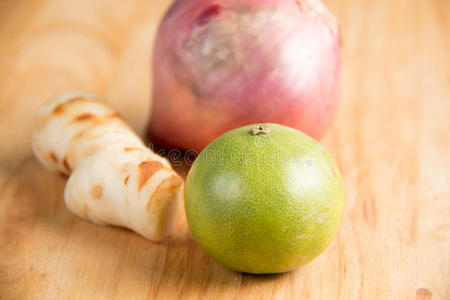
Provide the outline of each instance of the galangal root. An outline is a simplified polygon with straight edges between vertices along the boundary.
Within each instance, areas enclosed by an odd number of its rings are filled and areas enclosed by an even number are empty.
[[[150,150],[117,113],[91,95],[80,93],[67,93],[44,105],[39,111],[37,123],[32,140],[33,151],[40,163],[50,170],[70,176],[65,188],[64,197],[67,208],[77,215],[98,224],[109,224],[128,228],[153,241],[161,241],[168,236],[175,226],[182,204],[184,182],[171,167],[168,161]]]

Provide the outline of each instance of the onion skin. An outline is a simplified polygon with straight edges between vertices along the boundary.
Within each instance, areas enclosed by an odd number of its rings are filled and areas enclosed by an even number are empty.
[[[165,16],[159,28],[155,45],[153,67],[154,74],[152,115],[148,131],[151,141],[162,146],[200,151],[218,136],[227,131],[251,123],[273,122],[292,127],[302,131],[317,139],[321,138],[329,127],[337,106],[338,98],[340,59],[340,34],[336,20],[319,0],[176,0]]]

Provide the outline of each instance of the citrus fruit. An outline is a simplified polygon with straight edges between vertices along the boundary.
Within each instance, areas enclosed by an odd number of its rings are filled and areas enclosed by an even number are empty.
[[[257,124],[243,127],[227,132],[215,140],[202,151],[193,164],[187,177],[185,194],[186,214],[189,226],[195,239],[206,252],[221,264],[233,270],[248,273],[279,273],[292,270],[312,260],[325,250],[337,232],[341,222],[344,206],[344,196],[342,180],[336,164],[320,144],[306,134],[291,128],[275,124]]]

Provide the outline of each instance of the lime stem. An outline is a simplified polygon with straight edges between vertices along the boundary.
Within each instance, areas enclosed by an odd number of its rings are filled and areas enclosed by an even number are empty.
[[[258,125],[255,127],[251,128],[250,132],[252,136],[253,135],[257,135],[266,134],[270,133],[270,128],[266,125]]]

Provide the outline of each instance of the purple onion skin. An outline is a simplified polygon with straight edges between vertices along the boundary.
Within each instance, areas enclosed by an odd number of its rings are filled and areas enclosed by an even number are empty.
[[[155,45],[153,67],[154,74],[152,115],[148,131],[151,139],[159,145],[200,151],[217,137],[227,131],[247,124],[271,122],[289,126],[302,131],[319,140],[329,128],[337,107],[339,90],[340,48],[340,34],[336,20],[319,0],[224,0],[220,1],[194,0],[176,0],[166,14],[159,28]]]

